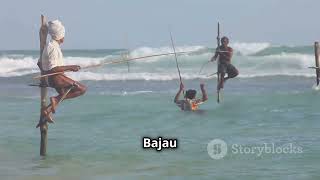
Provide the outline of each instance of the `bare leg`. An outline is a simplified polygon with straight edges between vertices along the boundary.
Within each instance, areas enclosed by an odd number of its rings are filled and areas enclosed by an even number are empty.
[[[86,91],[86,87],[82,84],[71,79],[63,75],[59,80],[57,83],[58,86],[61,85],[60,87],[65,87],[60,90],[57,90],[59,94],[59,95],[54,98],[57,98],[60,102],[61,94],[64,94],[72,85],[76,84],[76,85],[67,95],[64,99],[69,99],[77,97],[83,95]]]
[[[58,96],[52,97],[50,99],[51,103],[46,109],[46,114],[50,114],[52,111],[54,114],[57,105],[58,105],[61,100],[74,98],[84,94],[86,91],[86,87],[80,83],[73,80],[69,78],[64,75],[60,75],[56,77],[55,78],[53,81],[56,88],[57,93],[58,91]],[[61,98],[66,94],[64,93],[68,93],[63,99]],[[69,92],[68,90],[72,87],[72,88]],[[75,83],[75,87],[74,85]]]
[[[83,95],[86,91],[86,87],[83,85],[79,83],[77,83],[77,86],[72,89],[67,95],[64,99],[69,99],[77,97]]]
[[[233,78],[237,76],[238,76],[239,72],[234,66],[230,64],[228,67],[227,72],[228,75],[225,79],[225,81],[231,78]]]
[[[224,84],[225,78],[224,79],[225,73],[221,73],[220,75],[221,77],[220,78],[219,89],[223,89],[224,88]]]
[[[233,78],[237,76],[238,76],[239,72],[234,66],[230,64],[227,69],[227,74],[229,75],[225,78],[224,79],[224,83],[229,79]]]

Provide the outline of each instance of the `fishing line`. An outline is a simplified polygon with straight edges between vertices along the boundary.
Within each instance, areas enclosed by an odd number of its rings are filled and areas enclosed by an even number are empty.
[[[126,60],[121,59],[119,60],[113,60],[105,62],[102,62],[98,64],[90,65],[82,67],[81,68],[82,70],[86,70],[87,69],[100,67],[104,65],[115,64],[125,63],[129,61],[132,61],[142,59],[154,57],[156,57],[170,55],[182,54],[196,52],[194,51],[180,51],[182,52],[170,53],[166,53],[150,55],[138,57],[126,59]],[[39,79],[50,76],[59,74],[63,74],[65,72],[55,72],[57,73],[52,73],[44,75],[39,75],[32,78],[34,79]]]

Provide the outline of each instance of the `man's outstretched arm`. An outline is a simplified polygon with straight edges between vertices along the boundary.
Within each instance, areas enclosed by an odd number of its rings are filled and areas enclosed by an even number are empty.
[[[178,103],[179,99],[180,96],[182,91],[183,91],[184,87],[185,86],[181,83],[180,82],[180,86],[179,90],[176,95],[174,99],[174,103]]]

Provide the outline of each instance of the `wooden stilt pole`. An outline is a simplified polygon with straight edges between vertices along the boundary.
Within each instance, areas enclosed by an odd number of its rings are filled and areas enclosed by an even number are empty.
[[[319,85],[320,78],[319,80],[320,76],[319,61],[319,43],[317,42],[314,43],[315,55],[315,62],[316,76],[317,80],[316,78],[317,86]]]
[[[41,137],[40,146],[40,154],[41,156],[45,156],[46,155],[47,145],[47,141],[48,125],[46,119],[42,118],[43,116],[43,110],[46,108],[47,104],[47,87],[41,87],[41,99],[40,118],[40,122],[39,120],[40,126],[40,133]],[[42,70],[42,66],[41,62],[42,58],[42,53],[44,48],[46,44],[47,35],[48,33],[48,29],[46,23],[45,17],[42,14],[41,17],[41,27],[39,32],[40,40],[40,53],[39,66]],[[42,85],[47,83],[47,78],[43,78],[42,77],[41,82]],[[41,70],[41,74],[43,74],[42,72]]]
[[[220,90],[220,84],[222,83],[220,83],[224,77],[221,77],[221,73],[219,72],[220,60],[219,61],[220,57],[218,57],[217,60],[217,103],[220,103],[220,97],[221,93],[220,95],[221,91],[220,93],[221,88]],[[220,46],[220,24],[218,21],[217,36],[217,50],[219,50]]]
[[[46,155],[47,145],[47,140],[48,126],[47,122],[40,122],[43,123],[40,126],[40,133],[41,137],[40,144],[40,154],[41,156],[45,156]],[[42,87],[41,90],[41,110],[46,107],[47,89],[46,87]],[[42,121],[41,116],[43,116],[41,112],[40,118],[41,120]]]

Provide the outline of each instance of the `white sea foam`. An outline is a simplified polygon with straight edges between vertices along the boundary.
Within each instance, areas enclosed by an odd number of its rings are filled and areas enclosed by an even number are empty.
[[[141,94],[147,94],[154,93],[154,91],[150,91],[146,90],[147,91],[128,91],[112,92],[101,92],[98,94],[102,95],[106,95],[121,96],[129,96]]]
[[[319,86],[316,84],[315,83],[312,87],[313,90],[318,91],[320,90],[320,86]]]
[[[11,58],[4,56],[5,57],[0,57],[0,77],[23,76],[21,75],[24,75],[31,74],[39,71],[37,64],[38,59],[30,57],[15,58]],[[114,57],[112,56],[107,56],[105,57],[98,58],[80,57],[65,57],[65,65],[69,65],[76,64],[81,66],[82,67],[99,64],[104,61],[108,59],[112,59]]]
[[[22,75],[29,74],[35,72],[36,72],[37,66],[36,64],[37,60],[32,58],[33,57],[23,57],[20,59],[15,59],[7,57],[1,57],[0,60],[0,77],[20,76]]]
[[[133,57],[138,57],[150,55],[155,54],[169,53],[173,53],[173,48],[169,46],[165,47],[156,48],[148,47],[141,47],[131,51],[130,54]],[[202,50],[207,49],[205,46],[180,46],[175,48],[176,50],[176,52],[190,52]]]
[[[146,94],[154,92],[152,91],[135,91],[131,92],[123,91],[122,94],[122,96],[133,95],[142,94]]]
[[[174,53],[173,48],[168,46],[168,47],[153,48],[151,47],[141,47],[131,51],[130,53],[130,57],[133,58],[140,57],[157,54]],[[194,52],[207,49],[206,47],[202,46],[178,46],[180,47],[176,47],[176,52]],[[145,59],[145,62],[154,62],[162,58],[161,56],[157,57],[154,57]]]
[[[165,81],[177,79],[179,78],[177,73],[164,73],[166,72],[160,73],[110,73],[103,73],[85,72],[81,72],[79,73],[69,73],[69,75],[73,78],[77,80],[92,80],[99,81],[106,80],[111,81],[118,80],[116,81],[132,80],[161,81]],[[183,78],[185,79],[189,79],[206,78],[206,76],[204,75],[190,74],[182,74]]]
[[[247,78],[284,75],[285,76],[297,76],[310,77],[314,76],[314,71],[307,68],[314,65],[314,57],[310,54],[288,53],[281,53],[265,56],[239,56],[235,55],[233,59],[233,64],[239,69],[240,73],[239,78]],[[72,77],[78,80],[94,80],[98,81],[103,80],[151,80],[162,81],[178,79],[174,58],[171,56],[163,56],[154,58],[142,59],[134,62],[131,66],[131,73],[126,73],[126,67],[119,65],[107,66],[97,69],[95,68],[75,73],[70,73]],[[216,63],[209,63],[204,69],[201,75],[198,74],[199,70],[203,63],[207,62],[213,54],[205,46],[179,46],[176,51],[197,51],[201,53],[192,53],[179,56],[178,59],[183,78],[186,79],[196,79],[200,78],[205,79],[207,74],[212,74],[216,69]],[[36,64],[38,58],[16,54],[14,56],[10,55],[6,56],[0,56],[0,77],[5,77],[20,76],[39,72]],[[121,59],[119,55],[106,55],[102,57],[65,57],[65,65],[77,64],[83,67],[86,66],[99,64],[102,62]],[[172,47],[153,48],[147,47],[141,47],[130,52],[130,57],[136,57],[172,52]],[[250,46],[250,44],[232,44],[237,48],[241,49],[242,53],[247,54],[254,53],[270,45],[266,43],[258,44],[253,44],[247,51],[241,46]]]
[[[230,47],[231,46],[237,52],[238,52],[243,55],[251,55],[261,51],[269,47],[270,47],[270,43],[252,43],[234,42],[236,43],[231,43]]]
[[[81,66],[85,66],[94,65],[98,64],[104,61],[105,60],[115,58],[114,56],[107,56],[103,57],[94,58],[88,57],[65,57],[64,60],[66,65],[73,64],[77,64]]]
[[[80,81],[84,80],[103,81],[118,81],[135,80],[156,81],[161,81],[178,80],[179,78],[177,74],[178,73],[129,73],[125,74],[121,73],[102,73],[84,72],[81,72],[77,73],[69,73],[70,77],[76,80]],[[241,74],[237,77],[240,78],[252,78],[263,77],[284,76],[309,77],[313,77],[314,75],[310,73],[311,74],[301,73],[281,73],[277,74],[271,73],[258,73],[256,74]],[[181,75],[184,80],[201,79],[209,79],[217,77],[215,76],[208,77],[207,75],[199,75],[195,73],[185,73]]]

